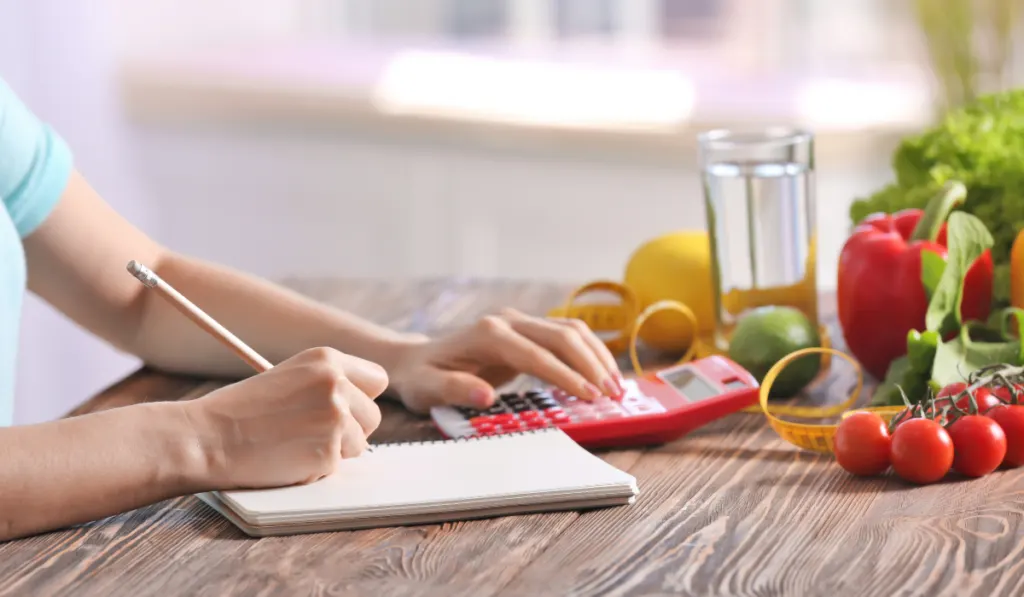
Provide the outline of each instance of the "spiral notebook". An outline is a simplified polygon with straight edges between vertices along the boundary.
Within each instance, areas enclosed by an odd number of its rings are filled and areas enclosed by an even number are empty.
[[[250,536],[265,536],[434,523],[535,512],[589,509],[632,504],[638,492],[635,478],[580,447],[560,429],[547,429],[469,439],[387,444],[378,445],[357,458],[343,460],[334,474],[311,484],[269,489],[203,493],[199,497]]]

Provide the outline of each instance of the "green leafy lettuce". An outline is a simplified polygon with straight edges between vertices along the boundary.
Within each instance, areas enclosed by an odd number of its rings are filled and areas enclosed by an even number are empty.
[[[948,180],[959,180],[967,186],[968,198],[960,209],[978,217],[993,236],[992,254],[995,266],[994,297],[996,306],[1005,306],[1009,300],[1009,253],[1017,231],[1024,226],[1024,88],[985,96],[960,109],[949,113],[932,128],[903,140],[896,149],[892,162],[896,180],[869,197],[855,200],[849,214],[854,224],[874,212],[892,213],[905,208],[923,208]]]

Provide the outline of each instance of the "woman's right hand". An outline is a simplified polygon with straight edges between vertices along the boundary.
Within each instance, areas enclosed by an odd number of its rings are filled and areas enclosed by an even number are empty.
[[[327,348],[315,348],[300,353],[266,372],[222,388],[181,405],[199,441],[207,469],[208,484],[218,489],[272,487],[312,482],[333,472],[341,458],[357,457],[367,448],[367,439],[380,423],[381,413],[374,400],[387,388],[388,378],[384,369],[374,363]]]

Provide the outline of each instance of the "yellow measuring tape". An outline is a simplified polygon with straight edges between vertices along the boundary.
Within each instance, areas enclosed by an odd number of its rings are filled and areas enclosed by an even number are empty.
[[[869,407],[854,409],[863,387],[863,372],[858,362],[847,354],[832,348],[816,347],[799,350],[789,354],[770,368],[761,383],[759,391],[759,399],[760,407],[768,419],[769,425],[787,442],[808,450],[827,453],[833,452],[833,440],[838,424],[805,424],[782,420],[778,415],[786,415],[800,418],[815,419],[825,419],[861,410],[874,411],[887,421],[903,410],[902,406]],[[800,357],[815,353],[835,355],[847,361],[856,370],[857,380],[855,387],[848,398],[840,404],[824,407],[775,406],[768,403],[771,386],[787,365]]]
[[[759,390],[759,405],[746,408],[743,412],[763,412],[772,428],[786,441],[801,448],[818,452],[832,452],[832,444],[837,424],[809,424],[786,421],[783,416],[807,419],[829,419],[853,411],[863,386],[863,374],[859,363],[848,355],[831,347],[827,329],[820,327],[822,346],[795,351],[779,361],[766,373]],[[653,314],[664,311],[676,311],[688,320],[694,331],[694,341],[675,365],[721,353],[713,344],[705,341],[697,334],[698,326],[693,310],[681,302],[670,300],[656,301],[638,313],[639,303],[635,294],[627,286],[611,281],[598,281],[582,286],[571,293],[564,307],[551,311],[548,315],[581,319],[593,330],[599,332],[609,332],[615,334],[604,342],[615,355],[628,350],[635,374],[641,376],[645,373],[636,352],[640,330]],[[853,366],[857,375],[857,383],[851,395],[840,404],[822,407],[770,404],[769,397],[771,387],[784,368],[795,360],[810,354],[821,354],[823,370],[830,369],[832,355],[843,358]],[[618,296],[622,304],[573,304],[580,296],[595,291],[606,291]],[[874,411],[888,421],[904,408],[894,406],[854,409]]]
[[[548,315],[580,319],[596,332],[611,332],[617,334],[603,341],[613,354],[618,354],[627,349],[630,338],[628,328],[635,319],[638,306],[638,300],[634,292],[625,285],[611,281],[599,280],[579,287],[570,294],[564,308],[554,310]],[[574,301],[585,294],[602,291],[609,292],[617,296],[621,302],[620,304],[599,304],[573,305]]]

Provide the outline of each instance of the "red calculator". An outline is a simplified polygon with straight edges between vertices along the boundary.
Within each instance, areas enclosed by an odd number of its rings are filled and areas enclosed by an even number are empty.
[[[501,395],[491,408],[483,410],[449,406],[432,408],[431,415],[434,423],[445,436],[453,438],[493,435],[555,426],[561,429],[578,443],[586,447],[618,447],[666,443],[712,421],[757,403],[759,386],[757,380],[739,365],[722,356],[711,356],[650,373],[624,382],[625,395],[617,399],[603,397],[590,401],[566,394],[558,389],[540,389]]]

